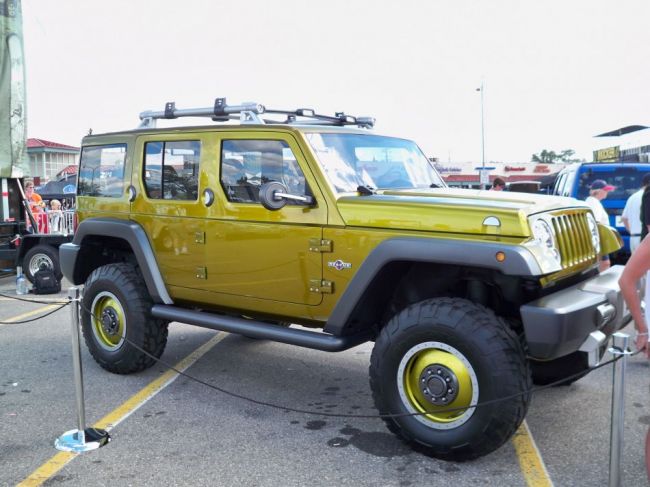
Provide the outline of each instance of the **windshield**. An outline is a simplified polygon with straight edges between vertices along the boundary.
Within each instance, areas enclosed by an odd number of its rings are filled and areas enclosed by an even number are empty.
[[[600,179],[604,180],[609,184],[616,187],[613,191],[609,192],[607,200],[625,200],[642,187],[642,179],[647,170],[630,166],[632,167],[587,167],[580,170],[578,186],[578,193],[577,198],[583,200],[588,196],[591,183],[595,180]]]
[[[408,140],[374,135],[327,133],[307,133],[306,136],[325,174],[337,192],[356,192],[359,186],[364,186],[370,189],[405,189],[439,187],[444,187],[445,183],[415,143]]]

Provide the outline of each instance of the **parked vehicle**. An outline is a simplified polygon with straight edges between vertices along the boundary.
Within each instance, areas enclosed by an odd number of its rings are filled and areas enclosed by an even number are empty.
[[[58,249],[60,245],[71,241],[74,233],[74,210],[66,210],[58,212],[43,212],[36,214],[31,214],[29,207],[25,202],[21,189],[22,183],[21,179],[8,178],[0,180],[0,184],[7,196],[0,201],[0,211],[4,217],[4,221],[0,222],[0,261],[7,272],[13,272],[17,266],[22,266],[24,274],[30,282],[34,283],[34,274],[40,269],[43,264],[52,269],[59,280],[63,277],[60,266]]]
[[[589,207],[580,201],[533,194],[449,189],[414,141],[371,133],[374,119],[344,115],[324,116],[309,110],[268,110],[260,104],[229,106],[219,98],[210,108],[178,109],[170,102],[162,112],[142,112],[140,129],[83,138],[77,194],[78,225],[73,242],[59,248],[64,275],[75,285],[84,284],[82,330],[91,355],[106,370],[124,375],[151,367],[166,347],[168,322],[175,321],[331,352],[341,351],[374,340],[369,379],[377,410],[385,415],[388,428],[423,452],[444,459],[465,460],[482,456],[498,448],[514,434],[529,408],[531,382],[545,383],[587,373],[606,351],[608,338],[630,320],[617,284],[621,266],[598,273],[598,256],[621,248],[617,231],[597,224]],[[241,120],[239,125],[155,128],[156,120],[199,115],[215,121]]]
[[[585,200],[589,194],[589,189],[592,182],[597,179],[601,179],[617,188],[608,194],[607,198],[601,201],[610,218],[610,225],[618,230],[623,238],[624,246],[614,257],[615,260],[622,263],[626,262],[630,252],[629,242],[630,238],[629,232],[624,227],[621,216],[627,200],[630,196],[641,188],[643,175],[650,170],[650,163],[626,162],[619,163],[579,163],[568,166],[559,173],[553,191],[555,195],[575,197],[580,200]]]

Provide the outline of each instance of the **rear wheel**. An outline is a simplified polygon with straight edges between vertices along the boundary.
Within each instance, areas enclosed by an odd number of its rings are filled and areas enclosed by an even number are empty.
[[[26,277],[33,285],[34,281],[34,276],[43,264],[48,268],[53,270],[58,281],[60,281],[63,275],[59,265],[58,249],[55,248],[49,245],[39,244],[27,251],[23,260],[23,270]]]
[[[147,292],[145,283],[132,265],[120,263],[106,265],[98,268],[90,275],[85,285],[82,305],[82,329],[87,346],[94,359],[105,369],[113,373],[127,374],[144,370],[155,363],[155,359],[130,344],[135,345],[156,358],[161,356],[166,345],[168,330],[167,322],[153,318],[150,313],[152,301]]]
[[[477,458],[497,449],[512,436],[523,420],[530,401],[530,371],[521,345],[515,333],[490,310],[466,300],[454,298],[435,298],[414,304],[394,316],[382,330],[372,353],[370,369],[370,383],[377,408],[383,414],[405,415],[385,419],[389,429],[424,453],[441,459],[461,461]],[[475,404],[507,397],[502,401],[476,407]]]

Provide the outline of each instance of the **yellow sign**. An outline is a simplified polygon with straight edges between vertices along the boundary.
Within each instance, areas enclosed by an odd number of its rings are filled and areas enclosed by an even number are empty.
[[[612,147],[606,148],[594,151],[594,160],[598,162],[611,162],[619,160],[619,146]]]

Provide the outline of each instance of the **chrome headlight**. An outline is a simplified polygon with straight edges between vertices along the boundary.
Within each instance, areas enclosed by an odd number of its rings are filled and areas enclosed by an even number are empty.
[[[598,225],[592,213],[587,213],[587,219],[588,225],[591,236],[592,244],[597,253],[600,253],[600,238],[598,229]]]
[[[546,251],[547,255],[550,255],[557,263],[561,263],[561,256],[555,242],[555,237],[552,229],[549,223],[542,218],[538,218],[532,225],[532,234],[535,239]]]

